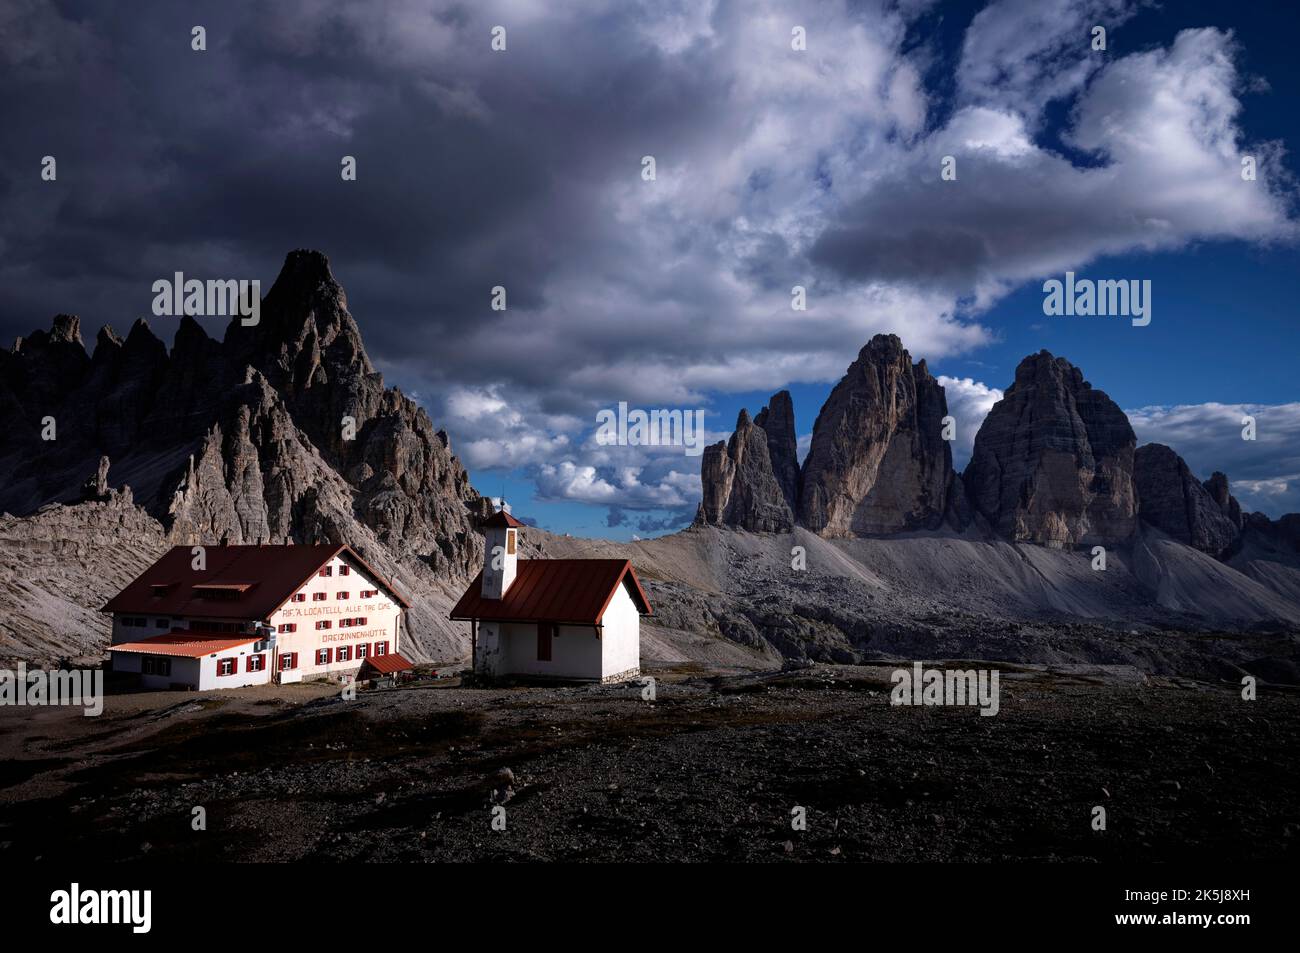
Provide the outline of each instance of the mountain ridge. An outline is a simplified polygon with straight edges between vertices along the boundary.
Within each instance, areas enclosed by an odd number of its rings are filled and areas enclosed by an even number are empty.
[[[51,329],[20,338],[0,361],[0,511],[32,515],[51,503],[107,502],[112,484],[131,486],[130,502],[157,523],[162,541],[174,544],[349,542],[375,567],[404,585],[414,604],[409,618],[416,656],[436,655],[457,648],[461,633],[445,617],[446,594],[480,566],[483,546],[475,525],[492,510],[425,411],[395,388],[387,388],[369,361],[344,294],[322,253],[302,249],[290,253],[262,304],[259,323],[251,328],[232,318],[223,340],[212,339],[192,317],[181,317],[170,352],[144,319],[135,322],[125,339],[105,325],[88,355],[76,316],[56,316]],[[52,420],[52,440],[42,429]]]
[[[657,615],[646,645],[651,657],[707,664],[783,664],[783,660],[853,660],[901,650],[909,639],[1010,658],[1139,659],[1149,648],[1108,644],[1116,625],[1267,626],[1300,615],[1300,515],[1276,521],[1242,512],[1221,472],[1199,483],[1171,449],[1136,445],[1124,413],[1067,361],[1044,352],[1028,356],[975,442],[979,464],[957,474],[943,432],[951,423],[943,387],[892,335],[865,344],[819,415],[809,459],[799,466],[792,397],[778,391],[753,419],[742,410],[731,438],[705,449],[703,491],[695,528],[632,547],[525,531],[523,545],[530,555],[626,553],[646,576]],[[218,341],[191,317],[181,317],[170,351],[142,319],[123,337],[106,325],[87,353],[78,318],[63,313],[0,356],[0,654],[32,660],[101,657],[109,628],[96,609],[172,544],[347,542],[411,600],[404,649],[418,660],[454,661],[468,654],[468,636],[446,613],[483,558],[478,523],[492,510],[426,412],[374,370],[341,287],[320,252],[290,252],[253,328],[233,320]],[[1109,571],[1097,574],[1077,548],[1099,542],[1111,547]],[[809,572],[801,576],[790,556],[797,546],[806,550]],[[46,417],[56,424],[56,439],[42,440]]]

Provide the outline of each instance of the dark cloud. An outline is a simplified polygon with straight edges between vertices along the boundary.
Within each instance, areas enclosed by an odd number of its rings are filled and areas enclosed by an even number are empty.
[[[996,2],[974,24],[963,49],[957,111],[934,129],[918,64],[905,49],[909,21],[932,8],[926,0],[815,5],[799,12],[810,49],[790,51],[790,12],[781,2],[602,1],[548,8],[500,2],[428,4],[427,0],[132,3],[128,15],[112,3],[12,0],[0,14],[0,201],[0,333],[12,339],[66,311],[123,329],[148,312],[153,280],[165,276],[273,278],[287,250],[310,246],[327,252],[378,367],[425,402],[473,465],[532,467],[540,497],[685,514],[698,492],[698,460],[600,452],[589,440],[594,411],[624,400],[645,406],[706,407],[716,391],[770,390],[798,381],[833,381],[872,332],[902,331],[913,354],[933,359],[977,347],[991,335],[958,307],[973,295],[983,305],[1017,282],[1108,252],[1207,235],[1268,239],[1291,227],[1269,187],[1238,194],[1195,186],[1235,156],[1236,78],[1227,35],[1211,30],[1185,32],[1169,48],[1117,59],[1083,72],[1048,68],[1079,16],[1034,19],[1047,32],[1023,48],[1012,41],[1031,4]],[[1077,167],[1033,141],[1044,100],[1077,95],[1066,136],[1079,152],[1105,153],[1106,168]],[[958,154],[961,189],[937,180],[939,156]],[[58,158],[58,182],[40,181],[41,156]],[[489,310],[492,286],[507,287],[509,311]],[[507,26],[508,51],[490,50],[490,27]],[[808,288],[808,312],[790,309],[791,286]],[[190,50],[192,25],[207,27],[207,52]],[[1112,119],[1155,142],[1104,133]],[[356,156],[358,181],[340,180],[342,156]],[[1087,6],[1122,16],[1130,4],[1100,0]],[[657,180],[641,180],[642,156],[656,157]]]

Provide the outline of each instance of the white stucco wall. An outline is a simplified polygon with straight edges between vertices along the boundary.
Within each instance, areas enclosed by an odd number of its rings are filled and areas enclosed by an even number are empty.
[[[278,665],[277,653],[296,652],[298,656],[297,677],[305,678],[356,673],[362,663],[356,659],[356,645],[366,643],[373,655],[375,643],[387,641],[389,654],[400,652],[402,608],[370,575],[344,554],[330,560],[332,575],[325,577],[315,574],[297,591],[306,594],[306,602],[287,601],[268,619],[276,632],[275,653],[267,651],[267,672],[246,674],[258,677],[246,681],[241,657],[239,676],[216,677],[216,658],[204,658],[199,672],[188,672],[183,679],[175,675],[181,662],[190,661],[173,657],[173,676],[141,676],[146,686],[166,689],[173,682],[199,683],[200,690],[269,682]],[[139,641],[177,629],[190,629],[190,618],[169,617],[162,628],[154,623],[163,617],[149,614],[147,627],[122,627],[120,614],[114,614],[112,644]],[[139,656],[114,652],[114,670],[140,672]],[[366,626],[338,628],[340,618],[366,617]],[[317,665],[315,652],[323,647],[334,650],[329,665]],[[229,638],[237,633],[194,631],[195,638]],[[343,662],[337,661],[337,648],[349,645],[351,658]],[[279,626],[288,623],[297,625],[296,633],[278,633]],[[315,623],[321,620],[331,621],[330,630],[316,630]],[[360,596],[361,590],[374,590],[376,595],[364,600]],[[324,601],[313,601],[313,592],[326,594]],[[347,590],[350,598],[340,601],[335,594]],[[350,573],[343,577],[338,570],[347,563]],[[145,617],[143,613],[126,613],[130,618]],[[136,660],[132,669],[123,667],[132,658]]]
[[[172,669],[168,675],[141,675],[141,685],[147,689],[166,690],[176,683],[200,690],[234,688],[268,683],[270,679],[271,651],[256,652],[254,643],[234,647],[199,658],[169,657]],[[157,655],[127,652],[112,652],[113,671],[141,673],[144,658],[164,658]],[[232,675],[217,676],[218,661],[227,658],[234,660],[235,670]],[[259,654],[263,656],[264,668],[260,671],[247,671],[247,657]]]
[[[191,658],[171,658],[171,672],[168,676],[150,675],[141,675],[141,687],[152,690],[167,690],[174,684],[182,684],[196,689],[200,682],[200,660]],[[113,652],[111,656],[111,667],[114,672],[142,673],[142,661],[146,656],[137,653]]]
[[[508,672],[515,674],[571,678],[598,678],[600,673],[601,644],[593,627],[571,626],[557,626],[557,634],[551,639],[551,661],[542,661],[537,658],[538,641],[536,624],[506,624],[506,650],[505,661]]]
[[[276,650],[278,654],[298,652],[298,672],[305,678],[355,673],[362,665],[356,658],[356,646],[361,643],[369,644],[372,654],[374,643],[387,641],[389,654],[400,652],[402,607],[372,578],[350,560],[350,575],[339,576],[339,567],[346,562],[341,555],[329,561],[334,574],[326,578],[315,575],[298,591],[306,594],[306,602],[286,601],[268,620],[276,628]],[[366,626],[358,628],[338,628],[339,618],[366,617]],[[316,651],[322,648],[334,649],[329,665],[316,665]],[[344,662],[337,662],[337,649],[341,646],[350,646],[352,658]],[[279,625],[287,623],[297,624],[295,633],[278,633]],[[315,623],[321,620],[329,620],[333,624],[329,630],[316,630]],[[368,599],[360,599],[360,590],[376,590],[378,594]],[[312,594],[318,592],[326,593],[326,600],[313,602]],[[335,594],[346,590],[351,596],[345,600],[338,600]]]
[[[489,675],[518,675],[591,680],[597,681],[615,675],[639,672],[639,631],[640,617],[634,601],[624,587],[620,587],[605,612],[600,637],[593,626],[558,626],[558,633],[552,640],[550,662],[537,659],[537,626],[533,623],[504,623],[484,622],[479,625],[475,671]]]
[[[504,674],[503,652],[504,648],[501,638],[500,625],[494,622],[485,621],[478,624],[474,652],[474,671],[479,674],[490,675]]]
[[[639,673],[640,665],[640,645],[639,636],[640,616],[635,602],[629,593],[625,582],[611,601],[605,612],[602,620],[604,624],[602,641],[601,678],[608,678],[615,675]]]

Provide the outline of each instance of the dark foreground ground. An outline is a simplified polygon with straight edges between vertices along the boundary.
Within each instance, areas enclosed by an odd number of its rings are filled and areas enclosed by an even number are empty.
[[[64,860],[299,861],[600,860],[674,861],[1149,860],[1240,861],[1293,859],[1300,832],[1300,694],[1264,688],[1255,702],[1243,701],[1236,686],[1144,677],[1131,669],[1053,672],[1002,667],[1001,712],[982,718],[977,709],[890,707],[888,668],[820,668],[759,678],[659,677],[654,703],[643,700],[640,686],[476,689],[423,684],[343,700],[325,685],[251,689],[209,695],[157,694],[110,697],[104,716],[88,719],[64,710],[0,709],[0,856],[6,864]],[[807,831],[791,830],[791,809],[807,808]],[[1092,830],[1094,805],[1107,809],[1107,830]],[[493,830],[493,806],[505,808],[505,830]],[[192,830],[195,807],[205,810],[207,830]]]

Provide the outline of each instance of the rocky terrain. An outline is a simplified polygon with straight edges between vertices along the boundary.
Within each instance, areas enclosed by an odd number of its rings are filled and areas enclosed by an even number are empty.
[[[1300,518],[1243,513],[1223,472],[1199,482],[1172,448],[1154,444],[1140,447],[1123,411],[1068,361],[1045,352],[1027,356],[975,437],[971,463],[956,475],[942,430],[947,408],[942,386],[889,335],[878,335],[860,353],[822,408],[798,479],[775,480],[784,463],[765,448],[765,413],[751,422],[745,412],[730,443],[716,445],[702,468],[704,503],[691,531],[637,546],[632,557],[648,574],[665,573],[662,617],[686,629],[713,628],[722,636],[784,658],[847,662],[913,648],[1006,659],[1137,664],[1146,670],[1205,674],[1253,661],[1277,673],[1294,672],[1300,621]],[[779,488],[798,487],[793,526],[765,516],[785,509]],[[1150,637],[1160,631],[1203,632],[1211,637],[1158,645]],[[709,507],[724,485],[726,498],[746,505]],[[691,565],[694,580],[671,568]],[[1274,632],[1276,641],[1253,639],[1260,632]]]
[[[942,386],[894,335],[878,335],[863,347],[818,414],[807,459],[799,465],[792,396],[780,391],[752,418],[742,410],[730,440],[708,447],[702,459],[703,494],[695,527],[668,537],[627,545],[524,531],[526,555],[630,557],[649,587],[656,614],[646,627],[647,658],[720,671],[767,671],[788,662],[856,663],[911,652],[1047,663],[1130,664],[1155,673],[1231,679],[1242,671],[1267,670],[1273,680],[1293,681],[1300,602],[1300,515],[1276,520],[1242,512],[1222,472],[1201,483],[1171,448],[1137,443],[1122,411],[1067,361],[1044,352],[1027,357],[976,436],[971,464],[957,474],[944,432],[948,409]],[[445,615],[483,556],[477,525],[490,509],[426,413],[374,371],[344,294],[320,252],[289,254],[252,327],[233,319],[220,342],[183,317],[170,352],[143,320],[123,338],[106,326],[88,355],[77,318],[62,314],[0,357],[0,645],[0,656],[37,663],[100,660],[109,627],[97,608],[170,544],[347,541],[412,601],[405,650],[420,661],[449,662],[468,656],[468,628]],[[1094,565],[1093,545],[1106,547],[1105,570]]]
[[[1008,666],[1001,669],[999,714],[983,718],[975,708],[890,706],[889,665],[866,667],[821,666],[756,676],[701,677],[658,668],[653,702],[639,685],[484,689],[430,681],[344,700],[326,685],[239,689],[197,699],[148,694],[112,697],[100,719],[65,710],[0,709],[0,855],[10,864],[81,862],[87,857],[155,861],[811,861],[1292,861],[1300,835],[1300,696],[1270,689],[1248,703],[1235,687],[1145,676],[1131,668]],[[1096,805],[1106,808],[1106,831],[1091,828]],[[806,808],[806,831],[791,828],[795,807]],[[206,830],[193,830],[194,808],[205,809]],[[493,830],[493,808],[504,808],[505,830]]]
[[[124,340],[110,326],[99,330],[93,352],[87,355],[77,317],[59,314],[49,332],[37,331],[0,354],[0,509],[7,514],[0,530],[21,540],[0,566],[13,584],[0,597],[0,655],[46,661],[68,652],[97,656],[107,640],[107,622],[93,610],[141,568],[135,552],[158,552],[166,543],[347,542],[400,587],[411,602],[409,649],[419,658],[459,653],[464,634],[445,617],[460,584],[478,568],[483,548],[475,522],[491,510],[422,408],[384,383],[367,356],[343,291],[320,252],[295,251],[288,256],[252,328],[233,318],[222,341],[212,340],[192,318],[181,317],[170,352],[145,321],[137,321]],[[104,506],[113,510],[121,532],[105,532]]]

